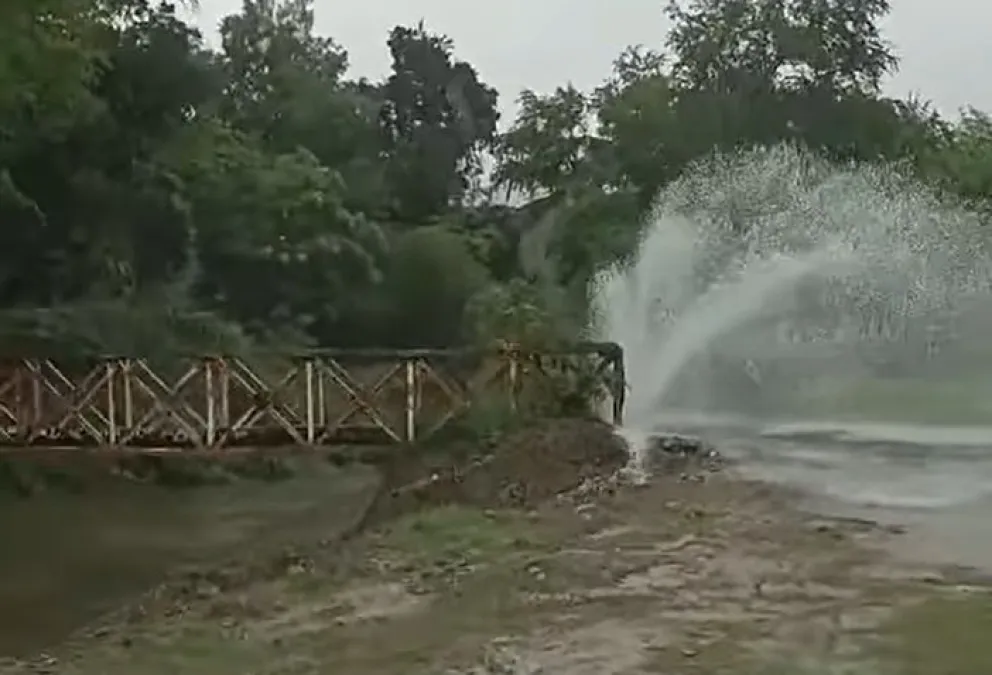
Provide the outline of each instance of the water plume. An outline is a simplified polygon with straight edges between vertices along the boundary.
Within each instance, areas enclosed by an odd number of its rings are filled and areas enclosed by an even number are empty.
[[[886,392],[922,391],[929,388],[976,380],[975,373],[992,371],[992,350],[983,347],[992,301],[992,267],[985,225],[979,215],[943,202],[933,191],[890,167],[840,167],[789,145],[719,156],[697,164],[660,193],[633,262],[604,274],[598,281],[594,299],[602,337],[620,343],[625,349],[629,377],[628,426],[647,433],[675,411],[727,412],[774,419],[846,416],[885,420],[896,406]]]

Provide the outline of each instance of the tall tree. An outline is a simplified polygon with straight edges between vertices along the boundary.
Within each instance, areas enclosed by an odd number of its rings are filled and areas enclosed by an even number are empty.
[[[222,110],[225,118],[240,129],[261,135],[269,146],[280,152],[291,151],[304,146],[326,165],[345,172],[364,159],[375,156],[380,148],[376,125],[378,107],[368,87],[360,87],[344,80],[348,59],[346,51],[332,39],[316,35],[314,29],[313,0],[245,0],[241,12],[224,18],[221,26],[222,60],[228,79]]]
[[[662,185],[676,176],[683,166],[700,151],[699,128],[696,124],[680,124],[677,107],[678,97],[665,66],[665,58],[661,53],[633,46],[625,51],[615,60],[611,77],[594,93],[599,135],[605,140],[616,176],[613,183],[618,187],[631,187],[639,193],[639,199],[646,207]]]
[[[869,160],[898,157],[904,149],[900,129],[903,119],[899,104],[879,97],[881,81],[897,67],[897,59],[880,33],[879,23],[889,11],[889,0],[694,0],[685,7],[673,1],[666,10],[674,24],[668,43],[673,55],[672,76],[680,91],[682,115],[714,133],[715,146],[723,147],[795,140],[839,159]]]
[[[495,141],[498,117],[496,90],[482,82],[474,67],[454,57],[454,43],[446,36],[430,33],[422,23],[414,27],[397,26],[390,34],[387,43],[392,59],[392,71],[382,88],[383,104],[380,116],[381,127],[390,157],[390,184],[392,188],[394,217],[399,221],[413,223],[424,222],[443,213],[465,195],[482,170],[481,153]]]
[[[593,121],[589,97],[569,84],[546,96],[541,96],[530,90],[523,91],[518,100],[520,110],[510,129],[502,135],[496,151],[497,163],[495,182],[510,191],[516,191],[531,197],[547,195],[562,191],[580,178],[590,147],[594,140],[590,126]]]
[[[315,155],[303,149],[290,153],[272,153],[250,136],[216,123],[199,127],[173,149],[174,169],[188,187],[188,198],[196,223],[196,253],[201,270],[195,287],[201,304],[234,320],[258,335],[282,329],[319,340],[327,336],[326,327],[335,320],[349,293],[378,275],[377,254],[382,247],[381,234],[375,224],[345,206],[346,186],[336,172],[320,164]]]
[[[131,292],[143,286],[166,284],[185,263],[190,227],[178,184],[158,160],[158,153],[174,134],[191,122],[198,104],[211,97],[209,66],[199,50],[199,35],[177,19],[172,8],[136,1],[129,4],[120,24],[104,20],[93,29],[103,32],[103,55],[83,87],[95,106],[56,133],[39,129],[8,149],[5,164],[19,195],[0,204],[5,220],[13,222],[11,246],[5,248],[10,286],[0,286],[0,294],[22,301],[47,302],[83,297],[91,293],[114,294]]]
[[[261,133],[265,139],[280,142],[288,127],[291,135],[293,118],[299,105],[308,101],[322,89],[336,87],[347,67],[347,54],[333,40],[313,35],[313,0],[244,0],[241,12],[224,18],[221,24],[222,60],[228,79],[223,111],[226,118],[245,128]]]
[[[838,92],[877,93],[882,80],[898,65],[890,47],[880,35],[879,22],[890,10],[889,0],[693,0],[685,6],[671,0],[666,11],[674,26],[668,41],[675,59],[673,73],[678,83],[685,87],[735,91],[766,92],[779,88],[824,90]]]

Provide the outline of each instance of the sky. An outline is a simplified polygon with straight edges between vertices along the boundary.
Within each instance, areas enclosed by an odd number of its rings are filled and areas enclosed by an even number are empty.
[[[505,122],[513,116],[517,94],[526,88],[544,93],[570,81],[580,89],[592,89],[608,76],[613,59],[628,45],[660,46],[669,27],[661,9],[665,0],[496,0],[491,2],[455,0],[316,0],[316,31],[332,37],[349,50],[353,76],[382,77],[390,65],[384,39],[392,26],[424,21],[428,28],[453,38],[457,56],[475,65],[483,80],[499,90]],[[992,2],[984,0],[892,0],[894,8],[883,29],[901,59],[900,73],[887,84],[888,93],[903,96],[911,92],[933,102],[942,113],[952,115],[967,104],[992,112],[992,79],[985,74],[992,63],[992,42],[988,42],[988,26],[992,24]],[[216,28],[221,18],[240,9],[241,0],[200,0],[194,19],[211,42],[216,44]]]

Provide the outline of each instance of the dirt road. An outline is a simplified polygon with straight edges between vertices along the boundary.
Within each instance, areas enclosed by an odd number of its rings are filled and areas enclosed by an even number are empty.
[[[377,527],[357,539],[283,557],[265,573],[234,579],[218,573],[190,580],[179,594],[174,588],[132,609],[128,616],[27,665],[12,665],[6,672],[55,672],[67,675],[163,675],[174,673],[222,675],[281,675],[538,674],[597,675],[649,673],[688,674],[862,673],[904,675],[988,675],[992,670],[992,601],[984,588],[960,570],[915,569],[894,561],[884,552],[888,541],[904,536],[897,529],[854,520],[829,520],[800,513],[793,494],[736,478],[732,472],[675,471],[640,486],[623,485],[618,478],[586,477],[580,487],[536,506],[514,509],[449,504],[412,513]]]

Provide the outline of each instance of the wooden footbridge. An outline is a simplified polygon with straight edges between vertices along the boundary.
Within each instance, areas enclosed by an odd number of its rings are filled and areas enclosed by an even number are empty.
[[[612,343],[579,343],[558,351],[530,352],[510,347],[480,350],[323,350],[299,354],[258,352],[248,356],[200,356],[156,362],[146,358],[108,357],[67,360],[39,358],[0,358],[0,453],[73,449],[130,453],[161,453],[226,454],[268,447],[313,447],[346,444],[400,444],[426,439],[476,406],[501,406],[510,412],[538,408],[551,387],[572,387],[611,422],[621,423],[625,386],[622,348]]]

